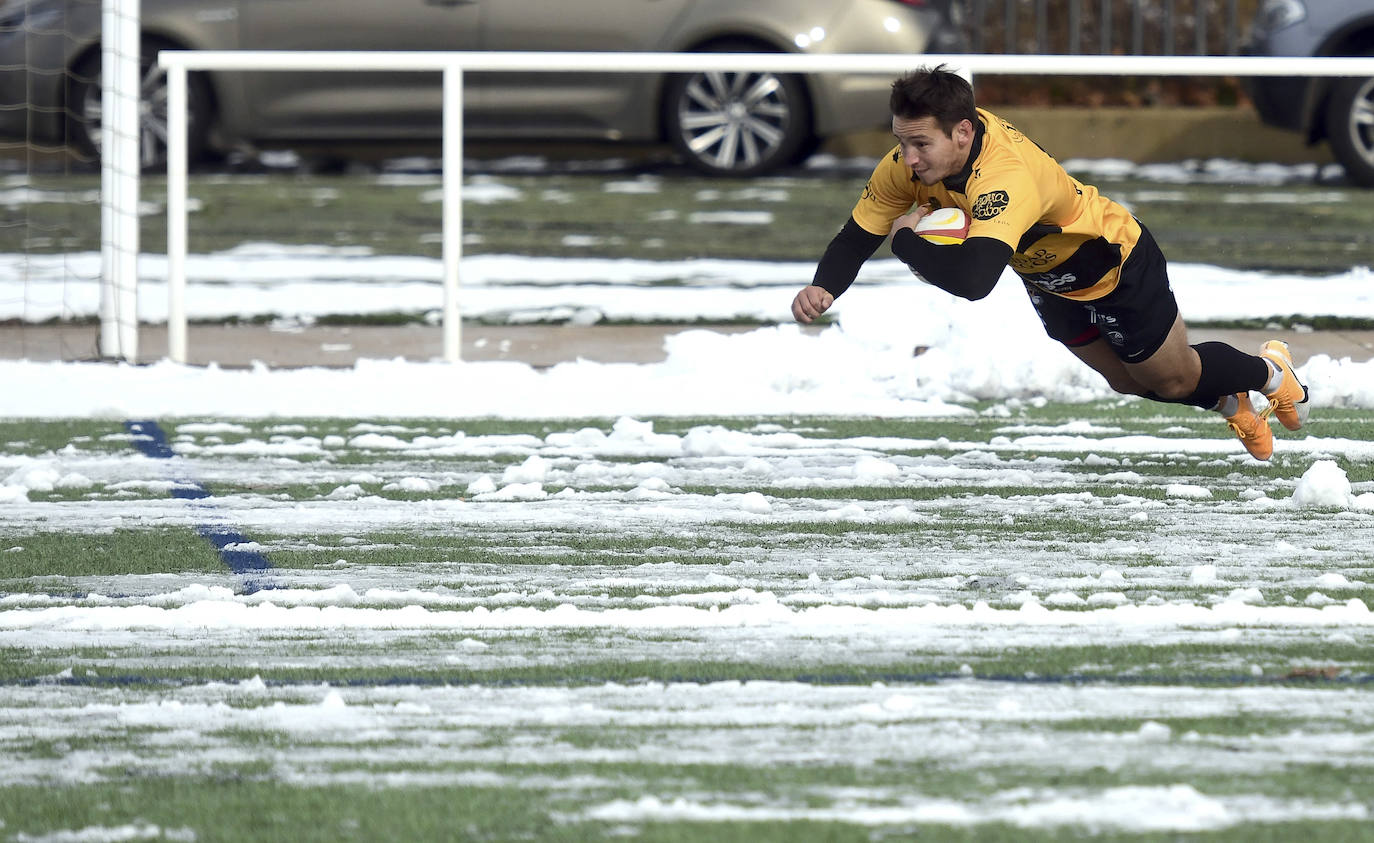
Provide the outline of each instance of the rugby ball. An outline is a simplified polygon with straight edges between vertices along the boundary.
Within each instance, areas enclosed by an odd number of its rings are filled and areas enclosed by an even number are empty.
[[[915,227],[915,232],[928,241],[939,244],[958,244],[964,242],[967,236],[970,224],[967,214],[958,207],[947,207],[934,210],[922,217]]]

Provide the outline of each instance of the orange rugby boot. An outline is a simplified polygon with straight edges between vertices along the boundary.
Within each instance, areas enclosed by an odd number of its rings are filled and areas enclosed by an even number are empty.
[[[1289,430],[1299,430],[1306,420],[1309,408],[1307,387],[1299,381],[1293,369],[1291,354],[1287,343],[1280,340],[1270,340],[1262,345],[1260,356],[1270,362],[1278,371],[1276,378],[1280,381],[1275,389],[1264,391],[1271,406],[1262,413],[1266,416],[1272,414]]]
[[[1260,460],[1268,460],[1273,454],[1273,435],[1266,416],[1256,413],[1250,401],[1248,393],[1239,393],[1236,397],[1238,401],[1238,407],[1235,413],[1226,417],[1227,424],[1252,456]]]

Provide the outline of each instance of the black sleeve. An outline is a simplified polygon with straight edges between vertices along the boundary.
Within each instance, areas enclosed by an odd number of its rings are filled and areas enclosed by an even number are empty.
[[[935,244],[923,239],[909,229],[901,229],[893,237],[892,252],[926,281],[954,295],[973,300],[984,298],[993,289],[1013,254],[1011,246],[992,238],[974,237],[956,245]]]
[[[836,297],[840,296],[854,281],[863,263],[875,252],[885,239],[885,235],[875,235],[860,227],[851,216],[829,244],[818,264],[812,283],[825,289]]]

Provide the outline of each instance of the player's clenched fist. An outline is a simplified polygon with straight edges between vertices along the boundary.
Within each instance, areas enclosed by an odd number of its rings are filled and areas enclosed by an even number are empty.
[[[833,295],[823,288],[815,285],[810,285],[802,289],[795,297],[792,306],[792,312],[795,320],[803,324],[808,324],[830,308],[834,301]]]

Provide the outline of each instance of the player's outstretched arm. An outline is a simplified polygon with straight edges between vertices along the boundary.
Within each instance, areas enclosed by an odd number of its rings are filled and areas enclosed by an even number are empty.
[[[792,304],[792,313],[795,320],[803,324],[809,324],[830,308],[834,301],[834,296],[824,288],[814,285],[809,285],[798,292]]]
[[[885,238],[867,231],[860,227],[851,216],[828,245],[819,262],[811,285],[802,289],[793,300],[792,309],[794,318],[803,324],[808,324],[831,306],[836,298],[851,285],[863,263],[876,251]]]

